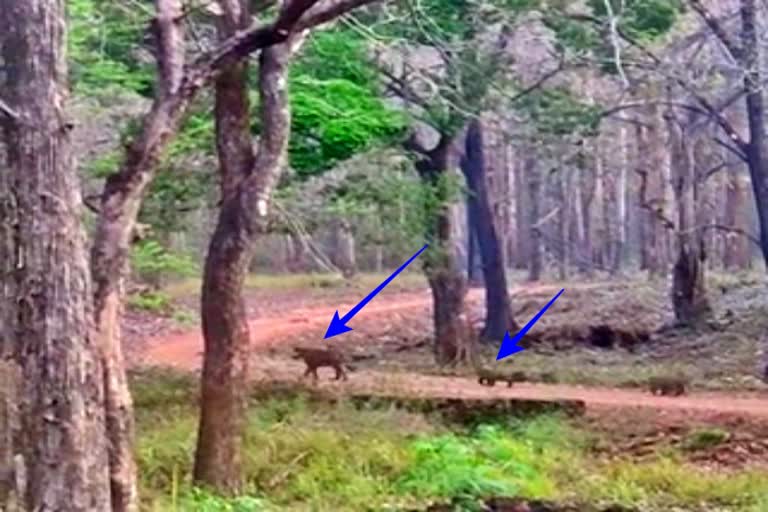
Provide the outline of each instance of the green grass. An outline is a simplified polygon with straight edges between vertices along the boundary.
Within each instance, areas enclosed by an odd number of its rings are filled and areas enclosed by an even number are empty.
[[[342,288],[347,287],[363,289],[371,289],[385,280],[390,275],[386,273],[368,273],[360,274],[348,280],[330,274],[312,273],[301,273],[297,274],[250,274],[246,280],[246,289],[257,290],[320,290]],[[164,290],[170,297],[177,298],[199,293],[201,282],[201,278],[197,277],[177,281],[166,286]],[[425,279],[419,271],[405,271],[387,288],[405,290],[427,285]]]
[[[253,400],[249,415],[244,464],[246,495],[238,499],[220,498],[193,488],[190,481],[196,427],[195,380],[183,374],[151,371],[132,378],[137,410],[138,454],[144,511],[337,511],[394,510],[424,505],[434,499],[467,498],[497,494],[598,503],[608,502],[639,506],[643,510],[669,510],[674,506],[693,511],[711,505],[724,510],[757,512],[768,500],[768,473],[748,470],[734,475],[694,469],[673,452],[642,463],[626,460],[599,461],[590,455],[593,437],[554,415],[481,426],[472,430],[450,430],[436,419],[394,408],[355,410],[349,403],[327,404],[301,396]]]

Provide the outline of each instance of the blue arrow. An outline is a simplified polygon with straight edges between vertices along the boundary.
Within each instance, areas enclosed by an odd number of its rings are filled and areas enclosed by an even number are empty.
[[[350,320],[371,300],[416,258],[429,246],[427,244],[417,252],[391,275],[345,315],[343,317],[339,317],[338,309],[334,315],[323,339],[327,339],[346,332],[354,330],[345,324]]]
[[[522,339],[522,338],[533,326],[547,310],[564,291],[562,288],[525,326],[516,334],[514,338],[510,338],[509,331],[506,332],[497,356],[497,361],[514,354],[521,352],[526,349],[516,344]]]

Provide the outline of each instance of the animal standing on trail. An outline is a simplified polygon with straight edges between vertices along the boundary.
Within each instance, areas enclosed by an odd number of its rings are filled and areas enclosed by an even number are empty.
[[[497,381],[507,382],[507,387],[511,387],[516,382],[525,382],[527,379],[524,372],[518,371],[507,374],[491,370],[485,368],[477,367],[476,372],[478,376],[478,383],[486,386],[493,387]]]
[[[318,380],[317,369],[321,367],[331,367],[336,371],[335,380],[347,380],[347,375],[344,368],[350,371],[355,371],[354,367],[346,363],[344,356],[337,349],[325,349],[302,347],[295,347],[293,359],[303,359],[307,367],[303,377],[312,375],[314,380]]]
[[[686,394],[688,385],[688,380],[684,377],[670,377],[652,377],[648,382],[649,391],[654,395],[669,396],[680,396]]]

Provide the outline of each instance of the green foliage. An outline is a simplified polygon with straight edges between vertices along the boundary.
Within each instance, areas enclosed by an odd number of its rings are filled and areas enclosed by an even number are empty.
[[[299,77],[304,76],[311,77],[317,80],[346,80],[373,92],[378,86],[378,74],[369,57],[367,41],[357,33],[347,29],[335,27],[331,29],[315,32],[304,46],[302,51],[292,64],[291,69],[292,76]]]
[[[142,280],[155,282],[161,277],[185,277],[195,275],[198,270],[196,264],[188,257],[168,252],[161,244],[153,240],[145,240],[133,246],[131,254],[131,263],[133,272]]]
[[[701,429],[698,429],[687,436],[683,443],[683,449],[694,451],[708,449],[719,445],[725,442],[730,438],[730,434],[726,431],[718,428],[705,428]]]
[[[626,459],[597,461],[585,433],[554,416],[515,420],[505,425],[485,425],[471,431],[448,432],[442,425],[429,422],[421,415],[390,407],[358,409],[347,403],[328,404],[300,395],[277,397],[274,390],[264,388],[252,402],[243,456],[246,484],[242,499],[223,500],[189,486],[197,418],[197,384],[191,375],[151,369],[131,378],[137,413],[139,477],[147,510],[239,510],[235,507],[264,506],[260,510],[329,510],[350,511],[423,508],[430,500],[462,494],[469,498],[497,492],[514,493],[524,497],[589,503],[614,502],[647,510],[707,510],[758,511],[767,502],[768,474],[756,470],[734,473],[699,470],[676,458],[661,457],[641,462]]]
[[[377,145],[387,145],[400,136],[405,128],[405,120],[399,112],[385,104],[380,95],[377,71],[371,63],[366,42],[359,34],[347,29],[336,28],[315,34],[292,66],[290,74],[290,85],[292,117],[292,133],[289,148],[290,163],[301,179],[328,170],[337,163]]]
[[[526,96],[519,101],[518,108],[527,114],[539,133],[554,136],[560,136],[572,134],[581,134],[585,136],[595,135],[601,119],[601,111],[599,107],[580,102],[564,89],[540,89]]]
[[[619,28],[632,38],[651,40],[671,30],[684,4],[678,0],[611,0],[611,6],[614,14],[619,15]],[[608,14],[604,0],[588,0],[588,4],[596,16],[604,19]],[[620,10],[623,2],[624,10]]]
[[[357,153],[371,148],[373,144],[390,142],[401,135],[405,127],[404,119],[400,114],[386,106],[371,90],[344,79],[317,80],[308,76],[294,76],[291,84],[292,124],[293,134],[289,150],[291,164],[300,176],[305,177],[327,169]]]
[[[70,70],[75,91],[86,94],[98,94],[107,92],[112,86],[146,95],[150,94],[153,77],[152,66],[141,62],[135,57],[148,23],[152,5],[146,4],[148,10],[133,7],[129,9],[112,0],[68,0]]]
[[[165,293],[158,291],[143,291],[143,292],[131,295],[127,298],[128,305],[131,307],[152,313],[164,315],[169,313],[172,309],[170,297]]]

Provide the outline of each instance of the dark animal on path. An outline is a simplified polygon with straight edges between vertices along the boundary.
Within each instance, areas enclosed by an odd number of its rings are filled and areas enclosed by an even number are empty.
[[[654,395],[669,396],[680,396],[686,394],[688,385],[688,381],[683,377],[652,377],[648,382],[649,391]]]
[[[312,375],[314,380],[318,379],[317,369],[321,367],[331,367],[336,371],[335,380],[347,380],[347,375],[344,370],[345,366],[349,371],[355,371],[354,367],[346,363],[344,356],[337,349],[328,349],[301,347],[295,347],[293,359],[302,359],[305,363],[307,367],[303,377]]]
[[[486,386],[493,387],[497,381],[507,382],[507,387],[512,387],[513,383],[518,382],[525,382],[527,379],[525,374],[519,371],[506,374],[482,368],[476,368],[476,372],[478,377],[478,383]]]

